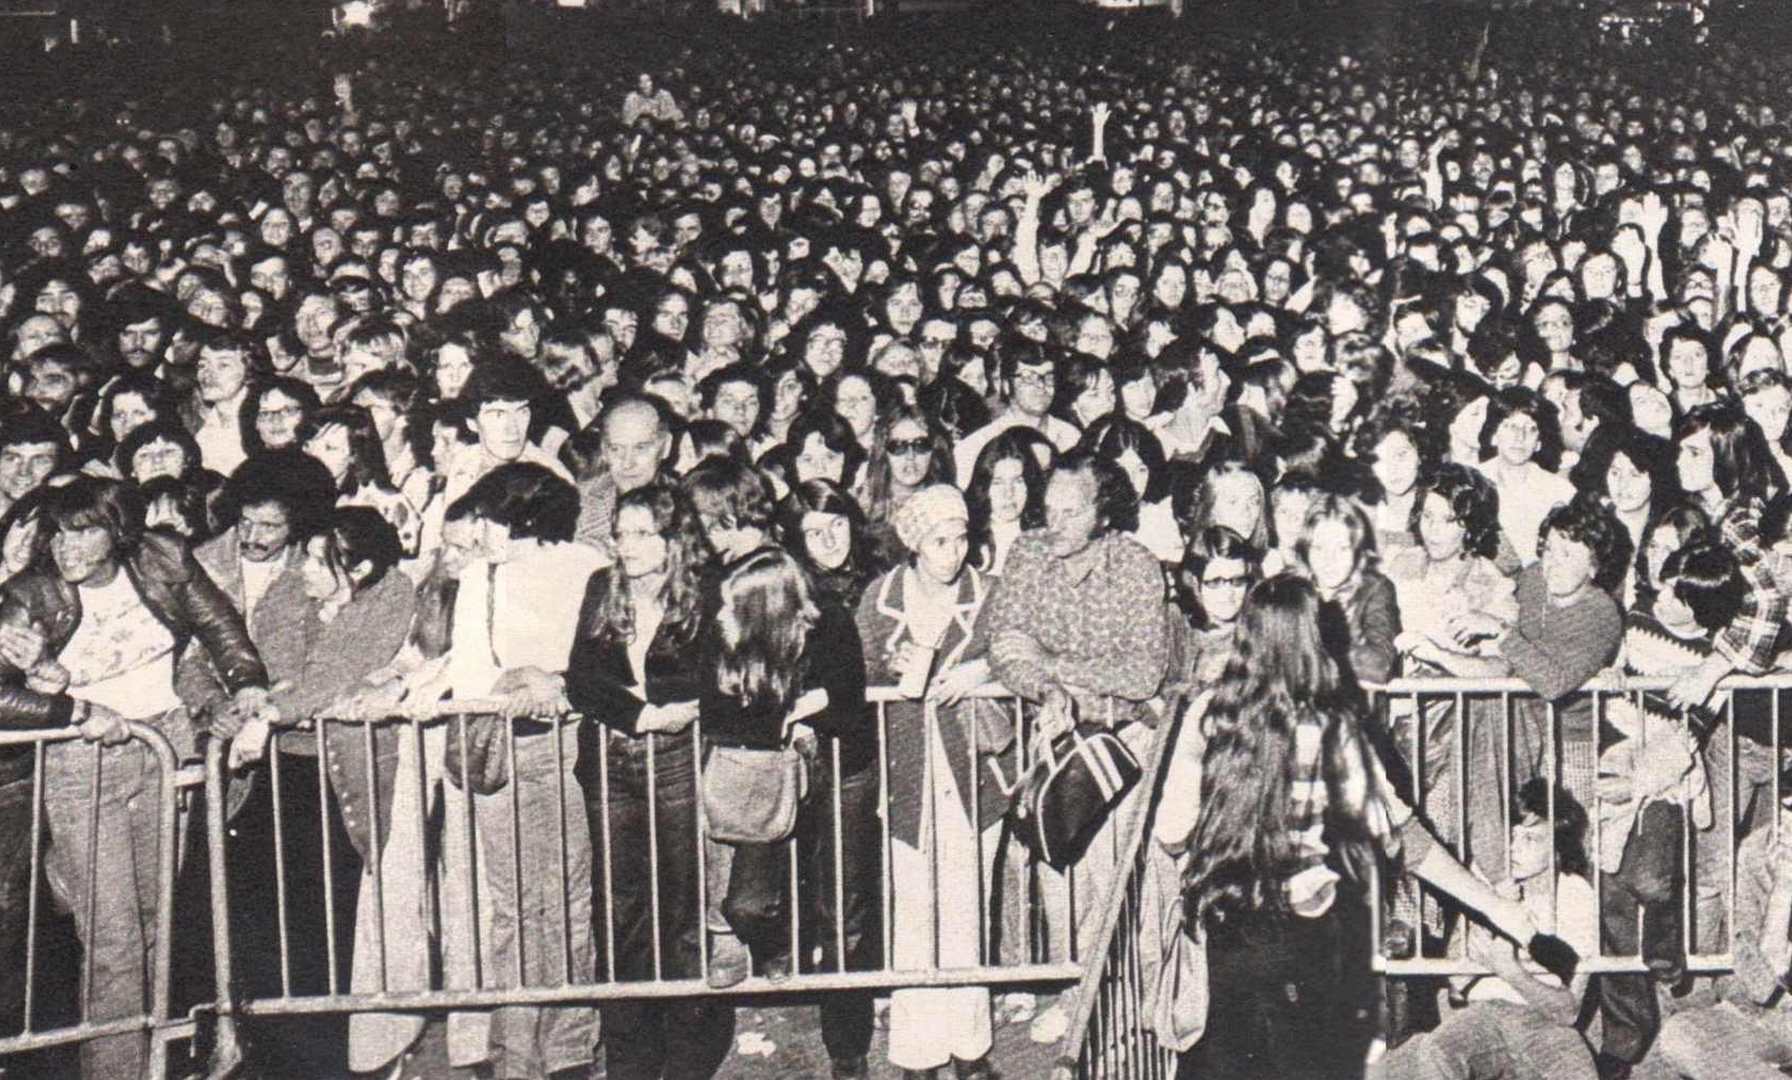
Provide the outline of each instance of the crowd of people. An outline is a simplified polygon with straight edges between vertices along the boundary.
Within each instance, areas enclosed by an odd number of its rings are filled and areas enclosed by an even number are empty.
[[[720,992],[753,975],[978,965],[991,928],[939,912],[986,908],[1021,730],[976,692],[1000,685],[1044,736],[1098,724],[1137,750],[1178,729],[1154,840],[1182,861],[1186,934],[1207,956],[1206,1035],[1182,1056],[1186,1077],[1771,1077],[1792,1060],[1792,846],[1781,844],[1779,705],[1771,691],[1720,691],[1725,676],[1779,672],[1792,586],[1792,146],[1776,63],[1737,44],[1615,55],[1573,16],[1511,14],[1477,33],[1421,9],[1440,31],[1391,43],[1320,17],[1304,32],[1166,33],[1055,14],[919,33],[768,28],[596,67],[440,65],[375,39],[352,67],[219,86],[45,99],[0,121],[0,725],[81,729],[82,741],[0,749],[0,958],[24,953],[38,861],[89,962],[88,1020],[139,1016],[154,979],[158,777],[127,721],[158,729],[187,760],[228,742],[231,894],[240,995],[379,990],[703,978]],[[499,1080],[587,1075],[600,1053],[611,1078],[712,1077],[732,1048],[733,1003],[709,995],[472,1009],[447,1018],[451,1065]],[[988,989],[922,987],[893,993],[887,1057],[906,1076],[988,1077],[994,1014]],[[791,845],[699,837],[743,809],[702,781],[729,752],[792,746],[816,767]],[[260,1040],[256,1050],[296,1074],[406,1075],[423,1017],[364,1011],[339,1039]],[[1492,974],[1439,985],[1437,1007],[1368,976],[1367,919],[1387,917],[1389,952],[1467,955]],[[1098,843],[1046,906],[1068,956],[1087,960],[1116,867]],[[834,1077],[869,1076],[873,993],[824,993],[819,1018]],[[1529,693],[1370,703],[1368,689],[1403,675],[1522,679]],[[134,1030],[82,1045],[84,1077],[143,1076],[148,1042]],[[421,730],[322,721],[452,709],[456,699],[494,710]],[[1663,678],[1668,689],[1608,703],[1579,692],[1604,671]],[[1589,974],[1574,963],[1600,954],[1643,957],[1648,974]],[[177,912],[176,934],[203,940],[203,894]],[[1689,976],[1688,952],[1734,957],[1720,977]],[[198,849],[181,853],[183,883],[206,880]],[[21,984],[7,981],[0,1017],[19,1019]],[[898,688],[880,722],[866,687]],[[1389,911],[1369,911],[1378,863]]]

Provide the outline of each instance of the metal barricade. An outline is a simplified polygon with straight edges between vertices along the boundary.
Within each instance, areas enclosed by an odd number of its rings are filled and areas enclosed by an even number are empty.
[[[1161,958],[1148,950],[1153,937],[1145,931],[1155,912],[1147,893],[1157,887],[1149,841],[1163,794],[1163,783],[1182,724],[1180,715],[1166,722],[1152,742],[1141,784],[1143,797],[1133,801],[1133,812],[1122,828],[1120,847],[1126,876],[1117,879],[1102,908],[1096,942],[1080,979],[1070,1026],[1058,1052],[1052,1080],[1167,1080],[1176,1074],[1176,1053],[1160,1044],[1150,1026]]]
[[[128,740],[110,748],[83,743],[77,728],[0,732],[0,748],[28,747],[32,760],[28,799],[22,807],[11,794],[1,828],[7,843],[4,887],[22,884],[22,891],[0,890],[0,919],[23,923],[1,928],[0,945],[21,945],[25,963],[0,979],[10,987],[6,1025],[19,1020],[20,1032],[0,1039],[0,1077],[20,1055],[78,1045],[91,1052],[105,1040],[142,1039],[126,1056],[140,1056],[151,1080],[168,1076],[168,1043],[191,1033],[191,1025],[172,1018],[171,962],[177,851],[177,759],[169,741],[156,729],[132,722]],[[55,904],[69,907],[81,946],[78,995],[81,1020],[73,1025],[37,1028],[43,1005],[43,975],[50,966],[67,964],[67,955],[50,955],[41,942],[41,925]],[[139,966],[142,993],[131,1004],[102,999],[95,986],[113,987],[120,969],[95,972],[103,962]],[[155,845],[150,866],[121,866],[101,854],[145,856],[133,846],[139,838]],[[144,904],[153,907],[152,941],[130,940]],[[123,902],[129,930],[113,927],[111,906]],[[100,953],[124,953],[99,960]]]
[[[1708,785],[1712,816],[1710,828],[1696,827],[1692,800],[1679,801],[1680,864],[1678,868],[1681,944],[1687,971],[1710,974],[1731,971],[1735,915],[1736,855],[1750,801],[1742,790],[1753,785],[1738,762],[1770,757],[1772,808],[1781,805],[1778,756],[1739,734],[1737,702],[1754,694],[1749,706],[1775,748],[1781,745],[1781,693],[1792,689],[1792,675],[1726,678],[1707,706],[1689,713],[1669,705],[1664,694],[1675,680],[1605,673],[1557,702],[1542,702],[1522,679],[1400,679],[1374,691],[1379,715],[1387,721],[1407,776],[1397,781],[1407,802],[1428,815],[1433,829],[1458,858],[1495,882],[1506,876],[1506,843],[1512,834],[1514,795],[1531,778],[1546,780],[1551,868],[1555,867],[1557,791],[1567,791],[1586,812],[1595,911],[1602,910],[1614,873],[1608,866],[1633,835],[1610,833],[1630,819],[1606,820],[1628,800],[1607,794],[1629,790],[1628,766],[1606,756],[1619,742],[1630,741],[1638,755],[1647,750],[1651,715],[1695,735],[1699,743],[1693,761],[1701,783]],[[1437,898],[1426,886],[1416,886],[1420,925],[1410,927],[1410,955],[1389,955],[1390,883],[1376,880],[1372,892],[1378,915],[1373,921],[1373,969],[1389,976],[1487,975],[1491,970],[1467,957]],[[1641,973],[1649,970],[1640,952],[1613,954],[1601,939],[1599,954],[1583,956],[1578,970],[1590,973]],[[1780,814],[1770,811],[1770,827],[1777,838]]]
[[[1513,765],[1513,728],[1524,710],[1541,717],[1535,774],[1548,779],[1552,867],[1556,785],[1585,796],[1595,899],[1602,899],[1608,874],[1600,868],[1606,800],[1599,785],[1600,724],[1610,722],[1617,701],[1639,714],[1668,709],[1660,695],[1674,680],[1603,674],[1561,702],[1542,703],[1521,679],[1402,679],[1371,690],[1379,723],[1391,721],[1392,750],[1406,768],[1399,794],[1423,812],[1441,784],[1450,787],[1452,821],[1430,821],[1445,843],[1469,864],[1477,864],[1469,818],[1470,791],[1487,784],[1501,809],[1498,828],[1511,831],[1511,795],[1528,775]],[[1792,715],[1782,717],[1782,695],[1792,690],[1792,674],[1729,678],[1721,682],[1710,704],[1693,717],[1695,729],[1708,730],[1700,757],[1710,777],[1715,816],[1710,830],[1693,829],[1690,809],[1681,807],[1681,940],[1688,972],[1715,974],[1731,971],[1735,920],[1736,858],[1748,788],[1768,807],[1772,840],[1778,844],[1782,787],[1778,750],[1792,737]],[[1123,889],[1114,890],[1102,915],[1100,944],[1082,977],[1077,1011],[1059,1056],[1054,1080],[1158,1078],[1174,1076],[1177,1057],[1158,1042],[1149,1025],[1160,959],[1142,951],[1151,871],[1149,841],[1161,791],[1143,805],[1128,840],[1130,872]],[[1388,882],[1372,881],[1373,970],[1389,977],[1491,975],[1491,971],[1448,943],[1428,951],[1422,944],[1411,957],[1387,956]],[[1578,970],[1590,973],[1639,973],[1649,970],[1640,954],[1614,955],[1602,947],[1597,955],[1583,956]],[[1491,770],[1476,767],[1464,735],[1491,723],[1501,758]],[[1590,745],[1564,744],[1563,713],[1583,704],[1593,720]],[[1737,696],[1752,694],[1756,745],[1738,732]],[[1722,898],[1713,905],[1720,927],[1700,920],[1694,897],[1703,885]],[[1158,784],[1177,735],[1174,727],[1158,760]],[[1440,902],[1421,886],[1422,919]],[[1445,754],[1428,754],[1439,731],[1446,737]],[[1716,861],[1715,871],[1708,882],[1700,876],[1699,865]],[[1712,844],[1716,859],[1695,856],[1699,844]],[[1636,739],[1646,746],[1649,726],[1638,723]],[[1765,754],[1772,778],[1763,780],[1758,761]],[[1452,771],[1434,767],[1440,759],[1455,763]],[[1763,733],[1772,752],[1758,745]]]
[[[421,1013],[583,1005],[621,999],[1069,982],[1085,975],[1076,927],[1106,908],[1077,910],[1077,872],[1059,875],[1022,858],[1021,844],[999,844],[999,825],[976,829],[956,848],[941,836],[942,813],[922,812],[911,845],[893,834],[892,784],[915,783],[941,808],[964,794],[970,824],[985,818],[978,780],[938,774],[940,756],[922,749],[942,740],[944,714],[981,763],[988,731],[1014,733],[1008,774],[1025,765],[1031,718],[1012,694],[995,685],[948,707],[905,700],[891,687],[868,691],[876,742],[875,760],[855,773],[843,769],[841,742],[819,738],[810,753],[815,789],[796,832],[773,859],[782,880],[778,931],[789,944],[790,968],[713,986],[709,940],[720,928],[718,854],[742,857],[709,840],[702,799],[704,737],[700,721],[678,734],[627,735],[574,716],[501,719],[502,701],[457,701],[407,716],[322,720],[307,731],[275,732],[264,765],[273,806],[273,903],[258,914],[232,898],[231,849],[221,814],[208,815],[218,1006],[218,1061],[240,1058],[239,1019],[323,1013]],[[318,818],[322,865],[296,874],[290,864],[297,811],[289,811],[294,740],[303,740],[321,801],[302,812]],[[256,914],[270,920],[278,948],[278,990],[245,993],[246,972],[232,970],[237,923]],[[359,813],[359,914],[346,928],[328,903],[344,865],[330,816]],[[293,926],[319,898],[294,895],[291,883],[308,878],[322,886],[322,984],[304,987]],[[855,871],[876,882],[875,940],[857,949],[842,914],[865,897],[848,894]],[[213,745],[206,761],[207,802],[222,807],[228,775],[225,745]],[[695,869],[694,906],[679,906],[664,879],[674,863]],[[694,927],[701,945],[682,959],[669,954],[671,929]],[[629,916],[652,928],[633,955],[616,940]],[[875,789],[874,813],[855,819],[849,801]],[[471,796],[460,785],[480,774],[499,778]],[[345,934],[355,938],[355,960],[341,965]],[[661,797],[666,784],[690,785],[690,795]],[[1128,833],[1121,849],[1129,866],[1137,837]],[[616,910],[624,895],[640,906],[627,917]],[[996,874],[996,847],[1005,847],[1005,873]],[[646,847],[624,859],[618,841]],[[990,924],[999,906],[1008,932]]]

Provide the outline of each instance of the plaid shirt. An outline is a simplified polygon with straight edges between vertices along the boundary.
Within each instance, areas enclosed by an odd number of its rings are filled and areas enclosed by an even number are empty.
[[[1762,506],[1759,499],[1738,500],[1727,509],[1721,521],[1723,536],[1736,556],[1739,568],[1749,586],[1738,614],[1718,636],[1714,649],[1739,671],[1758,675],[1772,668],[1777,652],[1777,644],[1787,612],[1787,598],[1775,581],[1769,560],[1765,557],[1760,543],[1759,522]]]
[[[1285,885],[1285,899],[1290,910],[1305,917],[1318,917],[1331,908],[1338,874],[1328,865],[1330,849],[1325,833],[1325,820],[1332,796],[1324,775],[1326,716],[1308,711],[1295,725],[1295,754],[1289,794],[1294,804],[1290,824],[1298,864]],[[1351,724],[1344,738],[1349,744],[1342,755],[1345,771],[1337,786],[1347,814],[1360,820],[1379,852],[1390,859],[1403,856],[1410,862],[1421,862],[1430,845],[1412,810],[1397,796],[1376,754]]]

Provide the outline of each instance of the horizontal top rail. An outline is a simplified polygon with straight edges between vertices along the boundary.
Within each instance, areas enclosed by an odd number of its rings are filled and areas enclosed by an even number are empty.
[[[1385,683],[1363,683],[1363,690],[1372,693],[1411,694],[1416,693],[1509,693],[1537,696],[1535,689],[1522,679],[1514,677],[1488,678],[1438,677],[1396,678]],[[1668,690],[1678,681],[1674,676],[1631,676],[1609,669],[1594,676],[1574,692],[1626,693],[1631,692],[1658,692]],[[1757,689],[1778,690],[1792,689],[1792,672],[1778,672],[1757,676],[1731,675],[1717,683],[1716,691]]]

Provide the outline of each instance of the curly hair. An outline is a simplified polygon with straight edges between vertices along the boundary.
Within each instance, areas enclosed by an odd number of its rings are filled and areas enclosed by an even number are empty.
[[[1598,587],[1615,596],[1621,595],[1623,576],[1630,564],[1632,545],[1628,533],[1611,508],[1601,500],[1578,492],[1569,502],[1556,506],[1545,517],[1539,530],[1537,551],[1540,558],[1552,535],[1560,534],[1564,539],[1586,546],[1593,556],[1593,581]]]
[[[1421,524],[1427,496],[1437,495],[1448,507],[1453,520],[1464,528],[1463,550],[1474,556],[1489,559],[1495,558],[1500,536],[1498,491],[1482,472],[1457,463],[1447,463],[1437,467],[1429,476],[1420,480],[1409,518],[1409,529],[1413,535],[1422,537]]]

